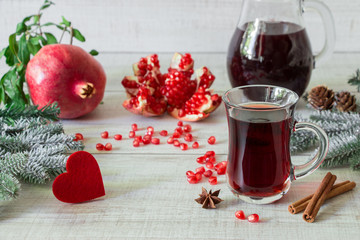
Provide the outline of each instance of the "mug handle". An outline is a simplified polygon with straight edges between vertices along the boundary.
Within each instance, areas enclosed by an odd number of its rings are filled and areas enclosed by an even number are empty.
[[[314,67],[316,63],[321,62],[332,54],[334,50],[336,37],[335,34],[335,25],[334,20],[332,14],[330,10],[325,4],[320,1],[316,0],[304,0],[304,7],[307,8],[312,9],[319,13],[321,17],[324,26],[325,32],[325,42],[323,47],[320,52],[316,55],[314,56],[315,60]]]
[[[318,137],[319,141],[319,148],[317,154],[314,156],[315,157],[306,163],[301,165],[293,165],[292,168],[291,179],[294,180],[302,178],[310,174],[316,170],[321,164],[325,158],[329,148],[329,140],[327,135],[323,129],[312,123],[298,122],[299,123],[295,123],[294,130],[294,131],[303,130],[307,130],[313,132]]]

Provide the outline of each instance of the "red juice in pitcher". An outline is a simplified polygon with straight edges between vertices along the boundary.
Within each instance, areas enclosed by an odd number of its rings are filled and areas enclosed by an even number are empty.
[[[289,147],[290,137],[292,129],[292,119],[288,118],[284,120],[277,121],[262,118],[258,119],[235,119],[229,116],[228,118],[229,132],[229,149],[227,171],[228,182],[231,188],[240,194],[255,197],[267,197],[278,194],[282,192],[289,176],[291,164]],[[274,109],[274,105],[261,104],[245,105],[250,108],[254,107],[254,111],[267,111],[260,108],[270,108]],[[275,111],[275,116],[282,113]]]
[[[241,27],[236,29],[229,46],[227,58],[227,65],[229,77],[232,87],[254,84],[265,84],[285,87],[294,91],[300,96],[303,94],[309,82],[313,66],[313,57],[310,43],[304,28],[296,24],[287,22],[261,22],[262,28],[257,30],[257,32],[247,32],[249,24],[254,26],[254,23],[248,23]],[[246,51],[242,51],[242,46],[246,47]]]

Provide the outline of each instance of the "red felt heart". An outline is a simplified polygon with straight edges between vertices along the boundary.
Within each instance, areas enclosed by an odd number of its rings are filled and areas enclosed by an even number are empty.
[[[99,166],[96,160],[90,153],[83,151],[79,151],[74,153],[69,157],[67,161],[66,168],[67,172],[61,174],[54,180],[52,188],[55,196],[58,200],[69,203],[78,203],[91,200],[105,195],[105,191],[103,183],[102,177]]]

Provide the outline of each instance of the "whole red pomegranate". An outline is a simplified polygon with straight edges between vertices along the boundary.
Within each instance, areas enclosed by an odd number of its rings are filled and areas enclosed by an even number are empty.
[[[60,108],[60,118],[67,119],[71,119],[79,117],[91,112],[96,108],[101,101],[104,95],[106,80],[105,72],[99,62],[92,56],[81,48],[77,46],[62,44],[45,45],[30,61],[27,66],[26,75],[26,79],[31,99],[34,105],[38,105],[40,108],[53,102],[57,102]]]

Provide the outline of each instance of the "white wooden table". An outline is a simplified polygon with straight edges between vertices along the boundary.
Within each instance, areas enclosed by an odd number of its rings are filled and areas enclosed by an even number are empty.
[[[93,154],[99,163],[104,181],[106,196],[93,201],[80,204],[67,204],[59,201],[52,195],[51,182],[45,185],[33,185],[23,184],[19,199],[9,202],[0,202],[0,239],[186,239],[360,239],[360,198],[359,186],[352,191],[328,201],[320,210],[315,223],[310,224],[303,221],[301,215],[291,215],[286,209],[290,203],[314,192],[328,169],[320,169],[308,177],[294,182],[288,194],[276,203],[265,205],[254,205],[245,203],[235,198],[227,187],[224,174],[218,178],[219,184],[212,187],[204,178],[200,183],[192,185],[187,182],[185,172],[199,166],[195,159],[209,150],[215,150],[218,161],[226,160],[228,137],[225,110],[223,105],[207,119],[201,122],[191,123],[194,135],[200,144],[200,148],[183,151],[165,143],[166,138],[162,137],[160,146],[150,145],[132,148],[132,141],[127,136],[132,123],[137,123],[140,129],[151,125],[158,131],[164,129],[173,132],[178,121],[168,115],[152,118],[146,118],[128,113],[121,105],[126,96],[120,83],[124,75],[131,74],[131,64],[145,54],[115,54],[105,53],[97,57],[106,70],[108,80],[104,102],[93,113],[79,119],[62,121],[67,133],[83,133],[85,140],[85,150]],[[325,64],[314,71],[310,87],[324,82],[333,89],[356,89],[347,85],[346,81],[360,64],[360,54],[345,54],[337,53]],[[217,78],[213,87],[220,94],[230,87],[225,70],[225,54],[204,54],[193,54],[197,67],[205,65],[211,69]],[[220,196],[224,201],[213,210],[203,209],[194,200],[201,191],[201,186],[214,190],[221,189]],[[338,181],[351,180],[360,184],[360,173],[346,168],[329,170],[338,176]],[[253,224],[236,219],[234,215],[236,210],[243,210],[245,214],[258,213],[261,222]],[[112,135],[119,133],[125,137],[122,141],[100,139],[100,133],[106,130]],[[113,145],[113,151],[96,151],[95,146],[97,142],[105,143],[110,141]],[[172,54],[159,54],[160,62],[165,70]],[[217,143],[212,146],[206,143],[207,138],[212,135],[216,137]],[[304,103],[299,103],[298,111],[304,111]]]

